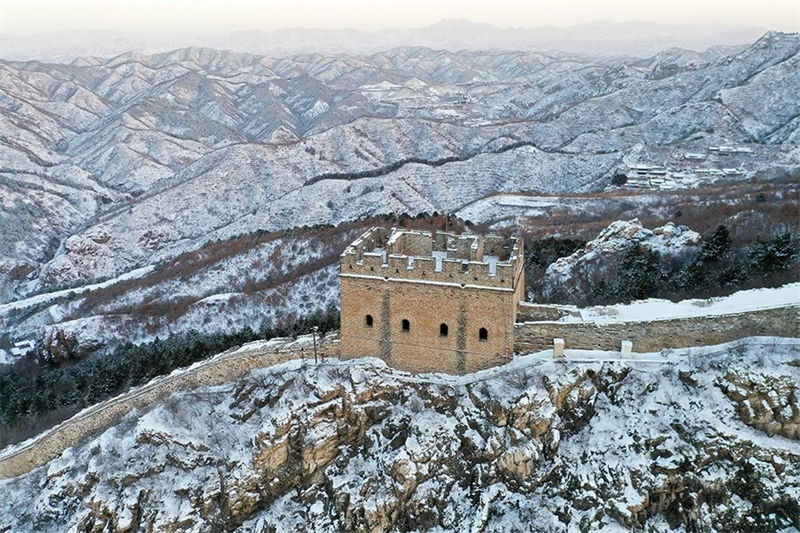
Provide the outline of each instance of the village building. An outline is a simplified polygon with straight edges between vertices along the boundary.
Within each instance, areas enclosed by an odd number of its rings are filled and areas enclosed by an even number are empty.
[[[519,239],[496,236],[460,235],[444,232],[415,231],[375,227],[363,234],[343,252],[340,263],[341,301],[341,357],[346,358],[372,356],[380,357],[394,367],[416,372],[440,371],[454,373],[470,372],[508,362],[513,354],[518,303],[524,296],[523,244]]]
[[[684,159],[689,160],[704,160],[706,159],[706,155],[702,153],[685,153],[684,155]]]
[[[25,340],[14,343],[10,351],[12,356],[19,357],[26,355],[34,349],[33,341]]]

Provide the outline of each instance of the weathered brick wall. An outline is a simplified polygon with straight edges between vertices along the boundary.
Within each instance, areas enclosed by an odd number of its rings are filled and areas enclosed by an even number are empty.
[[[514,329],[518,304],[524,293],[523,241],[494,237],[461,236],[440,232],[434,236],[426,232],[393,233],[385,244],[388,254],[369,252],[368,243],[374,242],[382,232],[375,230],[355,241],[342,256],[340,264],[342,343],[344,357],[378,356],[397,368],[417,372],[463,373],[490,367],[508,360],[513,351]],[[464,264],[461,259],[444,259],[438,272],[434,257],[414,257],[412,263],[405,254],[430,255],[432,249],[445,247],[459,257],[482,257],[484,240],[489,243],[492,254],[510,261],[496,264],[491,270],[488,263],[473,261]],[[402,319],[411,321],[410,332],[402,331]],[[488,331],[488,339],[482,340],[479,334],[481,327]],[[440,335],[441,324],[447,324],[447,336]],[[365,318],[370,315],[372,323],[371,327]]]
[[[390,253],[400,255],[411,256],[430,256],[433,248],[433,243],[430,237],[421,233],[413,232],[408,232],[399,235],[396,239],[391,248]]]
[[[619,350],[621,340],[631,340],[635,352],[650,352],[668,348],[679,348],[717,344],[752,336],[800,337],[800,305],[724,315],[657,320],[644,322],[588,323],[532,322],[516,324],[515,352],[526,353],[552,348],[554,338],[564,338],[566,349],[586,349]]]
[[[503,291],[424,284],[368,278],[341,277],[341,341],[343,357],[379,356],[394,367],[415,372],[435,372],[464,373],[490,367],[507,360],[512,353],[514,340],[515,294],[511,289]],[[487,328],[488,338],[485,342],[479,339],[479,328]],[[410,331],[403,332],[402,319],[410,320]],[[448,326],[448,336],[439,335],[442,322]],[[368,313],[374,322],[371,327],[367,325],[365,318]]]
[[[111,426],[132,410],[145,408],[180,390],[187,390],[202,386],[220,385],[239,378],[254,369],[270,366],[294,359],[313,357],[313,349],[305,348],[283,352],[269,351],[253,351],[224,354],[202,366],[175,376],[166,376],[146,385],[137,388],[122,396],[101,403],[46,432],[31,444],[14,453],[0,458],[0,479],[14,477],[24,474],[58,456],[63,450],[84,440],[93,434]],[[318,352],[323,357],[338,357],[338,341],[328,341],[319,343]]]

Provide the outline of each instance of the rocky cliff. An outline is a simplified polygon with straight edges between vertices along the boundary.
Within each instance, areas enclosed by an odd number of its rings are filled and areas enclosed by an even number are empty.
[[[314,365],[297,361],[257,371],[226,385],[178,393],[148,411],[131,413],[120,423],[29,474],[0,483],[0,531],[420,531],[542,531],[638,528],[651,532],[669,529],[745,531],[800,528],[800,454],[798,445],[800,350],[795,342],[761,338],[761,342],[696,350],[691,355],[652,355],[637,361],[621,361],[602,351],[581,354],[587,362],[556,363],[543,354],[516,358],[510,365],[462,378],[414,376],[387,368],[375,359]]]

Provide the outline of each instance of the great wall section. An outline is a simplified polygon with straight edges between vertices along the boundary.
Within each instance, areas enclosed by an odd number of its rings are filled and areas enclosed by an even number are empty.
[[[777,337],[800,338],[800,304],[783,305],[742,312],[706,316],[682,317],[635,321],[557,321],[560,314],[557,306],[526,305],[521,314],[522,319],[538,319],[515,324],[515,353],[529,353],[551,349],[555,338],[565,339],[566,349],[619,351],[621,341],[633,341],[633,352],[648,353],[663,350],[715,345],[752,337]],[[23,443],[11,446],[0,452],[0,479],[16,477],[44,464],[91,435],[112,425],[133,410],[146,408],[176,392],[203,386],[219,385],[235,380],[255,369],[268,367],[292,360],[315,358],[311,336],[296,339],[277,339],[255,342],[223,352],[205,361],[163,377],[84,410],[68,420]],[[340,357],[338,335],[332,334],[316,342],[317,355],[321,358]],[[459,373],[456,367],[451,373]]]
[[[567,349],[599,350],[619,350],[622,341],[631,341],[635,352],[655,352],[667,348],[681,348],[719,344],[750,336],[800,337],[800,304],[783,306],[768,307],[743,312],[705,316],[662,318],[643,321],[596,321],[562,322],[555,320],[546,320],[516,323],[515,353],[527,353],[552,348],[554,338],[563,338]]]
[[[88,408],[62,423],[23,443],[11,446],[0,453],[0,479],[15,477],[28,472],[58,456],[64,450],[78,443],[93,434],[112,425],[134,409],[143,409],[176,392],[203,386],[219,385],[235,380],[255,369],[269,367],[292,360],[314,358],[313,341],[309,335],[293,341],[289,339],[273,339],[269,341],[259,341],[225,351],[209,359],[163,377],[157,378],[144,385]],[[338,339],[333,336],[317,340],[317,356],[323,358],[338,357]]]

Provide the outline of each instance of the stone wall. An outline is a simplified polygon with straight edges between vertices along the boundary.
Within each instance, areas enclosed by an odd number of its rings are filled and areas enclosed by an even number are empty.
[[[546,321],[556,321],[568,314],[560,310],[560,308],[554,305],[542,305],[525,302],[520,302],[518,307],[517,322]]]
[[[257,368],[267,367],[294,359],[313,358],[313,348],[309,345],[284,351],[279,347],[268,350],[231,350],[220,355],[199,366],[177,375],[159,378],[148,384],[134,389],[119,397],[111,399],[96,405],[42,434],[29,444],[13,452],[0,456],[0,479],[15,477],[26,473],[58,456],[63,450],[84,440],[91,435],[111,426],[132,410],[146,408],[178,391],[204,386],[220,385],[234,380]],[[318,354],[324,357],[338,357],[338,340],[318,340]]]
[[[791,306],[724,315],[668,319],[639,322],[594,323],[590,322],[537,322],[517,323],[516,328],[515,353],[527,353],[552,348],[554,338],[564,338],[566,349],[580,349],[619,350],[622,339],[633,341],[633,352],[653,352],[665,349],[718,344],[752,336],[800,337],[800,306]]]
[[[482,288],[405,282],[368,277],[353,277],[341,276],[341,320],[342,358],[379,356],[392,366],[414,372],[444,372],[461,374],[501,364],[509,359],[513,351],[516,293],[510,290],[494,290]],[[488,338],[482,341],[478,335],[481,328],[487,329]],[[403,331],[402,320],[409,320],[410,331]],[[447,336],[440,335],[440,324],[447,325]],[[366,315],[372,317],[372,325],[367,324]]]
[[[452,234],[443,232],[394,231],[386,238],[386,229],[374,228],[352,243],[342,255],[340,264],[342,357],[378,356],[394,367],[414,372],[443,372],[461,374],[507,362],[513,352],[514,328],[519,301],[524,295],[523,243],[519,240],[500,237]],[[484,263],[484,244],[493,257]],[[432,256],[434,250],[447,252],[446,258]],[[411,323],[407,332],[402,326],[404,319]],[[481,337],[481,329],[486,329],[486,338]]]
[[[395,235],[394,241],[390,241],[388,245],[390,253],[397,255],[414,256],[422,256],[427,257],[431,256],[433,248],[433,242],[429,235],[422,234],[421,232],[412,232],[410,231]]]

